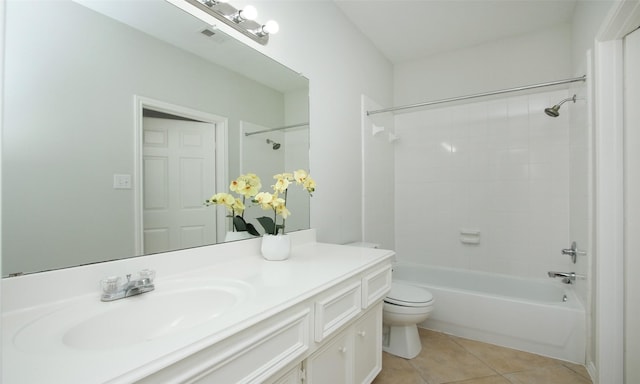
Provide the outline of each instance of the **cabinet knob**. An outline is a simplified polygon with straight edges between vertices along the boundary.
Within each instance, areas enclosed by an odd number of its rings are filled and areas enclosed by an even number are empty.
[[[338,352],[345,353],[347,352],[347,348],[344,346],[340,347],[338,350],[340,351]]]
[[[366,331],[362,330],[363,331],[359,331],[357,334],[362,337],[365,337],[366,335]]]

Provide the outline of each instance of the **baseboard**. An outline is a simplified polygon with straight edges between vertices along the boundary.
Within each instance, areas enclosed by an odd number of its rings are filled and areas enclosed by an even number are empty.
[[[598,380],[597,379],[597,370],[594,363],[592,361],[588,361],[585,367],[590,377],[593,384],[599,384]]]

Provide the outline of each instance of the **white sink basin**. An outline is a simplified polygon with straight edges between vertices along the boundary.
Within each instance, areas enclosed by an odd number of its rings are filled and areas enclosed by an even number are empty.
[[[75,349],[90,350],[110,349],[128,346],[160,338],[201,325],[214,319],[231,310],[247,298],[252,289],[248,284],[237,281],[216,280],[212,281],[175,280],[166,282],[157,282],[155,290],[147,293],[110,302],[101,302],[98,296],[89,298],[85,297],[81,299],[62,306],[38,319],[21,329],[14,338],[15,345],[22,350],[35,352],[62,344]]]

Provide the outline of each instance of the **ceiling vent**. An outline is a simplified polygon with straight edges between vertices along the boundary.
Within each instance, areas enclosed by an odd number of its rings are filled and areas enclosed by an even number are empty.
[[[210,28],[206,28],[202,30],[201,29],[200,33],[213,41],[217,43],[222,43],[228,40],[228,38],[226,34],[220,32]]]
[[[205,29],[201,31],[202,34],[208,37],[211,37],[215,35],[215,32],[209,29]]]

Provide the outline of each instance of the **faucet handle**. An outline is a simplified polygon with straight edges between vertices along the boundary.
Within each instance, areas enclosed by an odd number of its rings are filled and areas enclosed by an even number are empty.
[[[138,272],[140,277],[140,278],[149,280],[149,282],[153,282],[153,281],[155,278],[156,273],[155,270],[148,269],[144,269]]]
[[[578,255],[577,249],[577,245],[575,241],[573,241],[571,245],[571,248],[567,249],[562,249],[561,252],[564,255],[569,255],[571,259],[574,264],[576,263],[577,259],[577,253]]]
[[[100,281],[101,287],[104,293],[116,293],[119,288],[121,278],[118,276],[110,276]]]

